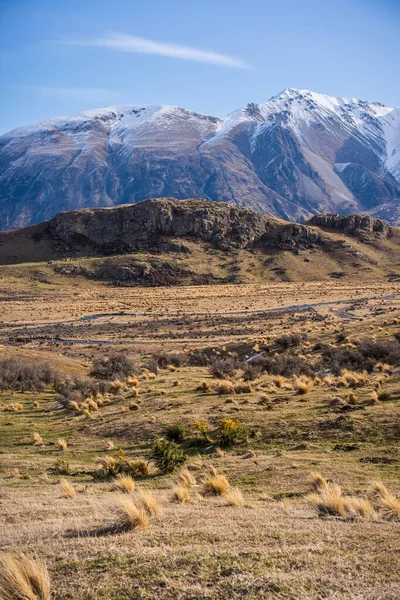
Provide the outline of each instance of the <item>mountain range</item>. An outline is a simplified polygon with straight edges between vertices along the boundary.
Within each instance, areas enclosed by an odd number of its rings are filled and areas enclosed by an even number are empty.
[[[147,198],[168,196],[180,199],[191,197],[222,201],[253,208],[262,213],[292,221],[303,221],[318,213],[336,213],[347,215],[360,212],[384,219],[393,224],[400,224],[400,108],[392,108],[379,103],[347,98],[337,98],[305,90],[288,88],[264,104],[248,104],[222,119],[203,115],[173,106],[121,106],[83,112],[72,116],[57,118],[18,128],[0,136],[0,229],[12,229],[50,219],[60,211],[92,207],[107,207],[141,201]]]

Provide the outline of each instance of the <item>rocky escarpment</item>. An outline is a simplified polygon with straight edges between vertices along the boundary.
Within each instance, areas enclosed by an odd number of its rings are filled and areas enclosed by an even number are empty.
[[[386,223],[380,219],[374,218],[368,215],[356,215],[344,216],[337,214],[317,214],[307,221],[307,225],[315,225],[322,228],[332,229],[352,235],[365,237],[372,236],[382,238],[388,238],[391,234],[391,227]]]
[[[181,201],[165,198],[148,200],[141,203],[109,209],[91,209],[61,213],[54,218],[48,225],[53,242],[58,249],[66,253],[88,247],[107,253],[123,253],[151,247],[165,247],[165,238],[190,238],[209,243],[218,249],[236,249],[270,245],[284,249],[291,249],[302,243],[308,245],[317,240],[319,234],[304,225],[288,224],[246,208],[236,207],[226,203],[220,203],[197,199]]]

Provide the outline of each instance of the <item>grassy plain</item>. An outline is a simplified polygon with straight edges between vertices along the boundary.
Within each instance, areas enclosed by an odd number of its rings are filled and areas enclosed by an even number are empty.
[[[264,373],[249,382],[246,393],[217,393],[218,380],[207,366],[169,364],[155,375],[145,369],[156,352],[187,354],[207,348],[216,359],[237,353],[242,361],[261,351],[284,334],[300,333],[304,338],[293,352],[311,363],[317,362],[322,345],[352,349],[362,340],[394,343],[400,320],[400,284],[381,279],[363,282],[350,278],[328,282],[276,282],[186,287],[116,288],[75,277],[68,284],[32,282],[30,265],[1,270],[0,359],[16,358],[33,363],[47,361],[58,371],[87,377],[94,359],[112,351],[127,353],[137,366],[139,386],[129,384],[112,394],[106,394],[102,404],[87,413],[61,408],[54,391],[0,392],[0,549],[11,553],[22,552],[45,561],[49,569],[54,600],[213,599],[234,598],[295,600],[394,600],[400,597],[400,522],[377,511],[372,518],[320,516],[310,499],[310,473],[317,471],[349,497],[366,498],[371,481],[381,480],[396,496],[400,495],[400,365],[380,365],[356,382],[325,371],[303,379],[305,390],[302,394],[298,378]],[[150,518],[148,527],[125,532],[113,528],[117,512],[114,480],[98,481],[92,475],[101,458],[122,456],[149,461],[149,474],[135,477],[135,490],[127,495],[140,504],[139,493],[151,490],[161,509]],[[178,422],[188,431],[185,446],[188,467],[195,480],[188,503],[176,501],[177,473],[160,474],[150,458],[152,443]],[[227,478],[231,488],[239,488],[244,501],[232,506],[226,495],[204,496],[202,481],[213,467]],[[215,442],[215,433],[221,420],[238,418],[248,428],[247,440],[221,450]],[[205,422],[210,440],[203,441],[194,421]],[[241,368],[226,378],[234,385],[244,382]],[[67,495],[61,480],[69,481],[76,494]],[[34,443],[34,433],[40,434],[43,443]],[[67,448],[60,449],[59,439],[66,440]]]

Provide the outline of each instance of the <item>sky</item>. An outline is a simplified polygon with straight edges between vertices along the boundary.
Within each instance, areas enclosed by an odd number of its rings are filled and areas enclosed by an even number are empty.
[[[22,125],[48,118],[111,105],[148,104],[173,104],[202,113],[221,117],[249,102],[263,103],[287,87],[306,89],[328,94],[380,101],[391,106],[400,106],[400,0],[0,0],[0,73],[2,88],[0,96],[0,133]]]

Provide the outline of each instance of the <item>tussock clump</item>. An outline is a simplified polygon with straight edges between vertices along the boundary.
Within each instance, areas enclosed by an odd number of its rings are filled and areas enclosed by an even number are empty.
[[[62,438],[58,438],[60,439],[57,439],[57,444],[60,451],[64,452],[67,450],[68,446],[67,442]]]
[[[309,495],[308,498],[315,507],[321,516],[328,516],[346,517],[345,505],[340,487],[335,484],[331,484],[326,487],[319,490],[319,493],[314,493]]]
[[[131,498],[126,496],[119,496],[115,502],[115,509],[117,516],[115,524],[115,529],[125,531],[143,529],[147,528],[149,524],[149,519],[147,513],[143,508],[139,508]]]
[[[0,555],[0,596],[1,600],[50,600],[51,596],[50,591],[50,580],[46,566],[42,563],[22,555],[15,557],[5,553]]]
[[[372,482],[369,492],[369,497],[378,512],[388,520],[393,520],[400,521],[400,499],[398,498],[384,486],[384,484],[380,482]]]
[[[348,517],[352,518],[361,517],[359,518],[371,519],[375,517],[376,515],[374,508],[371,503],[367,499],[355,497],[345,497],[345,510]]]
[[[296,392],[301,395],[305,395],[309,393],[312,389],[312,381],[304,379],[297,379],[296,377],[294,385]]]
[[[3,412],[21,412],[23,411],[23,407],[22,403],[12,403],[10,404],[5,406],[3,410],[5,411]]]
[[[68,498],[73,499],[75,498],[76,494],[76,492],[72,484],[65,479],[61,479],[59,484],[63,495]]]
[[[132,477],[128,475],[119,475],[115,481],[113,485],[113,489],[121,493],[129,494],[134,492],[135,487],[135,483]]]
[[[313,491],[317,491],[328,488],[328,483],[327,481],[320,473],[316,472],[312,472],[310,476],[309,481],[310,489]]]
[[[44,444],[44,442],[42,436],[37,432],[36,431],[33,435],[33,441],[34,445],[39,446],[45,445]]]
[[[177,477],[177,482],[181,484],[182,485],[189,487],[197,485],[196,484],[196,479],[188,469],[189,468],[183,468],[178,472]]]
[[[203,478],[202,483],[202,491],[203,495],[207,496],[208,495],[223,496],[227,493],[230,488],[230,484],[225,476],[216,472],[208,475]]]
[[[105,447],[106,450],[111,451],[115,449],[115,446],[113,441],[111,440],[107,440]]]
[[[138,499],[141,506],[144,510],[149,516],[157,516],[160,511],[160,506],[158,501],[151,490],[144,488],[139,491],[138,495]]]
[[[209,392],[212,390],[212,386],[211,383],[205,380],[203,380],[201,384],[196,388],[198,392],[199,391]]]
[[[369,519],[374,518],[376,514],[373,506],[368,499],[348,496],[343,496],[341,489],[338,485],[329,483],[326,486],[313,493],[308,496],[308,500],[315,506],[320,516],[330,516],[339,517],[345,519],[353,519],[358,518]]]
[[[215,383],[213,387],[215,391],[218,395],[222,395],[231,394],[235,393],[235,389],[234,384],[230,381],[226,380],[222,380],[222,381]]]
[[[249,382],[246,382],[242,383],[238,383],[234,385],[234,392],[237,394],[245,394],[252,393],[253,389],[251,384]]]
[[[111,393],[116,394],[117,394],[122,391],[126,388],[126,386],[125,382],[119,379],[116,379],[111,382],[109,389]]]
[[[190,489],[186,485],[178,484],[172,489],[172,493],[171,500],[174,502],[186,504],[192,503],[193,501],[192,495]]]
[[[229,489],[226,493],[225,492],[224,499],[228,505],[234,507],[243,507],[245,504],[242,492],[241,493],[240,489],[237,487]]]

